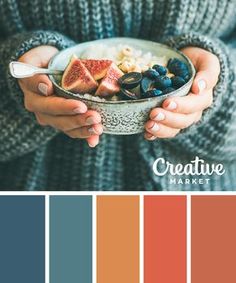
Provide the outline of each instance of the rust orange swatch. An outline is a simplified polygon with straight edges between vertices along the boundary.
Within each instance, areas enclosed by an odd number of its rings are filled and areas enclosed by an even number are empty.
[[[145,196],[144,199],[144,283],[186,283],[186,196]]]
[[[192,199],[192,246],[192,283],[211,283],[209,282],[220,283],[224,282],[231,283],[236,283],[236,196],[193,196]]]
[[[139,196],[98,196],[97,199],[97,283],[139,283]]]

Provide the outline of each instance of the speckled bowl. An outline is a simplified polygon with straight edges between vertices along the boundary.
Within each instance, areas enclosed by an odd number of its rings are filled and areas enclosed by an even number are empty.
[[[121,44],[126,44],[142,50],[146,52],[150,51],[157,56],[166,56],[167,59],[175,57],[180,59],[188,65],[191,76],[190,80],[183,86],[177,90],[165,95],[159,97],[136,100],[120,101],[94,101],[84,98],[83,95],[78,94],[74,94],[61,88],[60,84],[61,76],[50,76],[54,86],[57,95],[67,98],[71,98],[83,101],[89,108],[98,111],[101,115],[104,128],[104,133],[118,135],[129,135],[144,132],[144,125],[148,118],[149,113],[151,109],[162,104],[162,103],[167,97],[174,96],[183,96],[187,95],[191,87],[195,74],[195,70],[190,60],[180,52],[167,46],[150,41],[128,38],[112,38],[110,39],[104,39],[80,44],[64,50],[56,54],[51,60],[49,64],[49,68],[64,70],[69,61],[72,54],[75,54],[79,57],[84,50],[92,45],[100,44],[101,43],[111,46],[115,46]]]

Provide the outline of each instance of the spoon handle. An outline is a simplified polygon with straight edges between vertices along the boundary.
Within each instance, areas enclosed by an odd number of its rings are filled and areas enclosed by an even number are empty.
[[[16,78],[25,78],[34,76],[36,74],[48,74],[59,75],[63,73],[63,71],[59,70],[48,69],[36,67],[29,64],[24,63],[15,61],[12,61],[9,65],[10,72],[13,77]]]

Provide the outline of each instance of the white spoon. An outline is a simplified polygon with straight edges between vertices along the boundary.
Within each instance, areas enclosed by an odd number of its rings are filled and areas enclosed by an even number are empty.
[[[15,78],[22,78],[31,77],[35,75],[36,74],[48,74],[59,75],[63,73],[63,71],[61,70],[57,70],[42,68],[36,67],[32,65],[23,63],[22,62],[12,61],[9,65],[11,75]]]

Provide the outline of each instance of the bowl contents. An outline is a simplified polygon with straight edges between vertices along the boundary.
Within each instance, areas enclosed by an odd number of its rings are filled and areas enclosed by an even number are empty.
[[[130,45],[119,44],[116,46],[110,46],[103,44],[97,44],[89,47],[79,56],[83,59],[108,59],[112,61],[124,72],[143,72],[147,70],[156,64],[162,65],[166,64],[166,56],[161,56],[159,57],[155,56],[150,52],[145,52],[142,50],[129,46]]]
[[[189,70],[187,64],[177,58],[172,58],[168,60],[164,57],[159,57],[155,56],[150,52],[146,53],[133,47],[124,45],[112,46],[110,47],[102,44],[97,46],[92,46],[82,53],[79,58],[73,55],[63,74],[61,82],[62,88],[73,93],[85,95],[92,100],[100,101],[98,99],[115,101],[120,100],[133,100],[156,97],[172,92],[181,87],[190,79]]]

